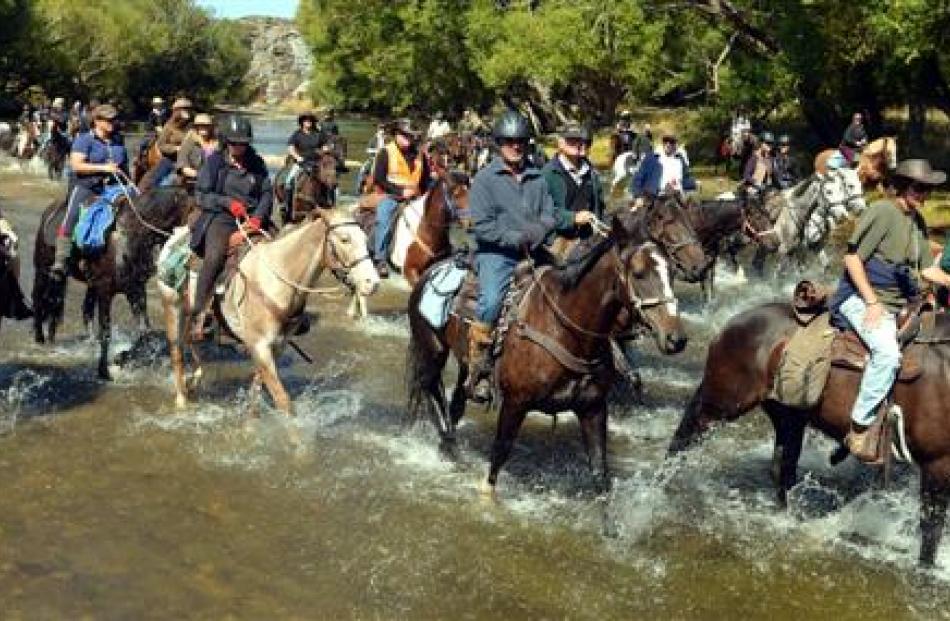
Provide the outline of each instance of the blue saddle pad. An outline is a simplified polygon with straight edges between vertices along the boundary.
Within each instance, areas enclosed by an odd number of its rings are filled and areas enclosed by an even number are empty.
[[[80,250],[88,252],[102,250],[106,245],[106,236],[115,219],[113,204],[124,192],[120,186],[111,186],[106,188],[104,192],[91,203],[82,210],[73,233],[73,241]]]
[[[438,329],[444,327],[450,314],[453,300],[464,282],[467,270],[457,266],[454,260],[448,260],[431,268],[432,273],[426,280],[419,304],[420,313],[433,327]]]

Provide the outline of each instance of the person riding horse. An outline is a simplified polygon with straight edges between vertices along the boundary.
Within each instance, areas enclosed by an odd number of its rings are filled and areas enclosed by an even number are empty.
[[[174,172],[177,159],[183,142],[192,124],[192,112],[193,106],[191,101],[185,98],[179,98],[173,104],[171,118],[164,125],[156,141],[156,145],[162,157],[152,174],[154,186],[165,185],[167,177]]]
[[[374,262],[381,278],[386,278],[390,275],[387,260],[387,248],[397,208],[399,202],[410,200],[423,194],[427,189],[431,179],[429,162],[419,146],[420,134],[412,125],[410,119],[404,118],[396,122],[394,129],[394,138],[376,156],[372,179],[372,183],[376,194],[381,197],[376,206],[376,228],[374,246]]]
[[[483,403],[490,398],[488,350],[492,342],[493,327],[499,316],[517,264],[525,255],[525,250],[534,251],[556,230],[573,231],[575,226],[589,223],[593,217],[589,211],[573,213],[565,209],[558,211],[542,172],[529,164],[526,155],[531,134],[527,120],[516,111],[508,110],[499,117],[494,126],[493,135],[499,151],[490,164],[475,175],[469,196],[469,206],[473,223],[471,231],[476,245],[474,263],[480,286],[474,320],[469,328],[470,373],[465,387],[471,399]]]
[[[313,166],[321,150],[327,143],[327,136],[317,125],[317,116],[311,112],[307,112],[298,116],[298,129],[289,137],[287,151],[293,162],[284,180],[284,187],[286,194],[286,199],[285,203],[288,207],[293,204],[293,191],[298,177],[304,168]]]
[[[195,299],[191,311],[191,327],[194,340],[203,340],[205,319],[210,306],[212,290],[226,260],[230,238],[238,229],[238,220],[249,231],[258,231],[267,226],[270,220],[273,197],[271,183],[265,162],[250,144],[252,137],[251,124],[241,116],[230,116],[218,131],[227,144],[226,150],[212,152],[199,171],[196,186],[196,192],[201,212],[192,229],[191,248],[204,259],[198,276]]]
[[[164,106],[164,102],[163,98],[159,96],[154,96],[151,101],[152,107],[148,115],[147,126],[147,131],[151,132],[156,136],[160,133],[168,119],[169,115],[167,110]]]
[[[692,191],[698,187],[682,154],[677,152],[677,138],[670,133],[662,137],[663,147],[662,153],[652,153],[647,156],[633,178],[631,184],[631,194],[635,198],[634,209],[665,194]]]
[[[73,141],[70,158],[72,173],[65,216],[57,231],[54,262],[51,268],[56,277],[65,276],[67,263],[72,247],[72,233],[80,213],[80,206],[91,198],[102,194],[106,187],[118,181],[116,174],[120,171],[128,175],[128,158],[125,146],[114,130],[114,124],[118,113],[114,106],[104,103],[93,110],[93,128],[90,132],[81,134]]]
[[[760,134],[758,150],[749,159],[743,172],[743,183],[746,189],[758,193],[773,184],[773,171],[772,150],[775,140],[771,131],[764,131]]]
[[[919,296],[919,279],[946,286],[950,281],[933,263],[925,223],[919,211],[934,187],[946,182],[946,173],[932,169],[928,160],[912,159],[901,162],[894,173],[890,195],[871,204],[861,216],[849,241],[844,259],[845,271],[830,304],[834,325],[853,329],[869,349],[870,355],[851,413],[851,430],[845,441],[853,454],[865,462],[878,460],[877,440],[880,429],[876,416],[880,405],[890,391],[901,363],[901,353],[897,337],[897,314],[908,301]]]
[[[189,191],[193,189],[200,169],[208,158],[222,147],[215,135],[214,121],[211,115],[204,113],[198,113],[195,118],[193,128],[188,134],[183,142],[177,158],[176,169],[183,184]]]
[[[559,135],[557,143],[557,154],[540,170],[546,181],[557,212],[565,217],[573,215],[573,225],[578,226],[586,225],[592,220],[592,216],[602,219],[605,213],[605,205],[600,177],[587,155],[591,142],[591,135],[589,129],[577,123],[569,123]],[[576,233],[563,222],[558,231],[570,235]]]
[[[847,127],[843,135],[839,149],[847,165],[852,166],[856,163],[858,157],[868,143],[868,135],[863,123],[863,116],[859,111],[853,115],[851,124]]]
[[[791,187],[797,183],[799,178],[790,155],[790,139],[787,134],[783,134],[778,137],[778,151],[773,155],[772,162],[771,180],[773,185],[776,189],[783,190]]]

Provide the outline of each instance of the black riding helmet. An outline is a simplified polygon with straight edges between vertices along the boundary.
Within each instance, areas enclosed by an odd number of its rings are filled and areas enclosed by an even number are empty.
[[[775,143],[775,139],[773,133],[769,131],[763,131],[760,135],[760,141],[767,144],[771,145]]]
[[[227,142],[235,144],[249,144],[253,138],[253,132],[250,122],[244,117],[237,115],[230,115],[222,119],[218,128],[218,135],[223,137]]]
[[[493,135],[495,139],[511,139],[528,140],[531,136],[531,131],[527,119],[515,110],[508,110],[499,117],[494,126],[493,131]]]
[[[778,144],[781,146],[785,146],[790,145],[790,138],[787,134],[783,134],[778,137]]]

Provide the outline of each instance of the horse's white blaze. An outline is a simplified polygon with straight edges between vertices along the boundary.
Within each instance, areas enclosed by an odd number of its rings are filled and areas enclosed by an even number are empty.
[[[663,294],[667,301],[666,304],[667,311],[673,316],[678,316],[677,300],[672,289],[670,274],[670,270],[666,259],[659,250],[654,248],[649,252],[656,263],[663,288]]]
[[[392,249],[390,257],[393,264],[401,270],[404,266],[408,250],[414,240],[424,214],[425,202],[427,195],[426,194],[411,201],[404,209],[401,216],[396,220]]]

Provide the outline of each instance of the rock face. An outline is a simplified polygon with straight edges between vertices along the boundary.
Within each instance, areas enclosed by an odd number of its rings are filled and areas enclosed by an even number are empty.
[[[245,30],[246,41],[252,54],[252,60],[245,80],[252,90],[252,101],[271,105],[280,103],[292,97],[306,96],[307,86],[313,64],[312,56],[308,47],[293,21],[272,17],[249,17],[239,20]]]

